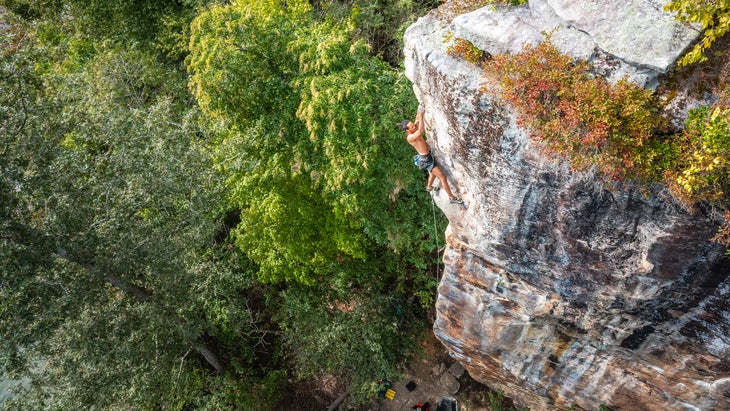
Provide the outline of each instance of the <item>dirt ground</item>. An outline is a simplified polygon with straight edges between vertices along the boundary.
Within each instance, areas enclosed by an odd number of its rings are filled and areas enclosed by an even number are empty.
[[[351,398],[346,394],[347,386],[333,376],[325,377],[315,380],[302,381],[296,384],[290,399],[276,410],[287,411],[291,410],[291,404],[309,404],[303,409],[312,410],[355,411],[411,411],[416,404],[426,402],[430,403],[430,411],[437,411],[437,405],[441,396],[451,397],[457,400],[460,411],[516,411],[512,406],[511,400],[505,399],[491,408],[490,394],[495,395],[487,386],[476,381],[450,356],[442,343],[429,331],[423,337],[421,343],[421,354],[407,363],[401,380],[391,382],[391,387],[396,393],[392,400],[377,397],[366,403],[356,405],[349,402]]]
[[[440,398],[446,396],[454,398],[458,401],[461,411],[490,411],[488,394],[489,388],[471,378],[448,354],[444,347],[431,332],[423,343],[424,354],[407,365],[404,379],[392,382],[392,389],[397,393],[392,400],[378,398],[359,411],[410,411],[415,404],[429,402],[431,411],[435,411]],[[415,388],[411,391],[405,386],[410,383],[415,383]],[[455,394],[451,392],[455,389],[454,381],[458,381],[458,390]]]

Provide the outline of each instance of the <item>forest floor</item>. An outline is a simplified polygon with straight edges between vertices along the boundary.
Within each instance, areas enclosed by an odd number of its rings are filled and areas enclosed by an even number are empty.
[[[435,411],[440,398],[444,396],[453,398],[457,400],[461,411],[498,411],[489,407],[489,388],[471,378],[455,360],[449,356],[444,346],[436,338],[431,331],[422,343],[423,354],[406,365],[403,380],[392,382],[392,389],[397,393],[392,400],[376,398],[358,411],[410,411],[415,404],[429,402],[430,410]],[[411,386],[412,390],[406,388],[409,383],[416,384]],[[505,401],[505,407],[500,409],[509,409],[509,405]]]
[[[308,404],[300,409],[323,410],[333,409],[339,411],[411,411],[416,404],[428,402],[430,406],[430,411],[436,411],[440,397],[451,397],[457,400],[460,411],[498,411],[513,410],[510,399],[505,399],[490,407],[490,393],[495,394],[486,386],[476,381],[450,356],[441,342],[429,330],[421,342],[421,354],[406,364],[401,380],[391,382],[391,387],[395,392],[395,397],[391,400],[380,398],[375,398],[361,406],[351,406],[346,399],[340,403],[338,399],[347,388],[333,377],[300,384],[294,394],[298,404]],[[280,410],[289,410],[293,408],[287,407]],[[332,408],[336,402],[340,405]]]
[[[380,398],[374,398],[368,403],[360,407],[350,407],[345,400],[337,410],[362,411],[410,411],[415,404],[428,402],[431,411],[435,411],[441,397],[451,397],[458,401],[460,411],[496,411],[509,410],[511,403],[507,398],[493,408],[489,406],[489,388],[471,378],[467,372],[450,356],[441,342],[436,339],[432,332],[428,332],[421,344],[422,354],[409,362],[406,366],[401,380],[391,382],[391,387],[395,392],[395,397],[391,400]],[[336,391],[345,387],[334,387],[339,384],[334,383],[330,390],[329,405]],[[327,409],[323,402],[319,402],[323,409]]]

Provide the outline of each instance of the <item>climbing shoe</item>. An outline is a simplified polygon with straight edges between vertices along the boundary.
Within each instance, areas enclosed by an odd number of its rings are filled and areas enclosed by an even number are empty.
[[[450,199],[450,203],[453,204],[464,204],[463,200],[457,197],[454,197]]]
[[[434,186],[436,187],[428,187],[426,188],[428,192],[438,192],[438,191],[440,187],[438,186]]]

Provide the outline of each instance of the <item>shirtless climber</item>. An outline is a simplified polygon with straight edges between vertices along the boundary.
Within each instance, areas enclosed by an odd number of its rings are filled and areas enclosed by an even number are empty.
[[[403,130],[408,132],[407,139],[408,143],[414,147],[418,154],[414,158],[414,162],[423,170],[427,170],[429,174],[427,185],[427,189],[430,193],[433,189],[432,185],[435,178],[439,179],[452,204],[464,204],[461,199],[453,195],[446,178],[443,172],[437,164],[431,153],[431,149],[423,137],[425,126],[423,109],[419,106],[415,122],[405,120],[397,125]],[[438,190],[437,186],[434,190]]]

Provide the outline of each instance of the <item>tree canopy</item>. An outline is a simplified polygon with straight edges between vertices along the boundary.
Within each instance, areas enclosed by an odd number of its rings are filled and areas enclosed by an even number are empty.
[[[394,138],[393,123],[408,114],[403,108],[411,106],[407,79],[384,63],[371,57],[364,41],[351,41],[352,21],[318,20],[306,2],[288,2],[257,9],[254,2],[242,2],[214,7],[194,20],[190,54],[191,86],[205,114],[222,124],[219,163],[232,189],[232,199],[243,211],[236,237],[239,244],[260,266],[260,273],[266,281],[295,280],[310,284],[323,275],[332,275],[333,262],[343,260],[363,260],[368,250],[377,246],[403,250],[414,236],[424,228],[414,221],[424,221],[423,208],[399,199],[404,196],[414,196],[414,174],[393,162],[393,158],[407,158],[407,147]]]
[[[160,409],[274,409],[291,400],[290,385],[332,374],[362,399],[373,394],[375,380],[394,376],[424,328],[425,311],[433,297],[435,279],[428,269],[436,257],[433,222],[421,175],[405,161],[411,156],[393,123],[416,110],[407,79],[371,46],[360,6],[337,2],[267,1],[200,2],[196,1],[133,1],[116,4],[81,0],[36,2],[12,0],[3,9],[0,93],[2,196],[0,232],[0,376],[29,381],[18,395],[4,404],[8,409]],[[417,11],[419,6],[406,2],[397,6]]]

